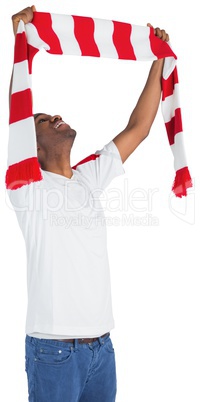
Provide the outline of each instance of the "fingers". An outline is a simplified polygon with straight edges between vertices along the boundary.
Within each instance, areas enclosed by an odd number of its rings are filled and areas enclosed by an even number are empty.
[[[164,41],[168,42],[169,40],[169,36],[164,29],[160,29],[158,26],[154,31],[155,31],[155,35]]]
[[[17,31],[18,25],[20,20],[22,20],[25,24],[32,21],[33,17],[33,14],[35,10],[36,12],[36,8],[33,4],[33,6],[29,7],[26,8],[17,13],[12,16],[13,29],[15,36]]]
[[[155,27],[157,28],[154,28],[154,34],[162,40],[168,42],[169,40],[169,36],[167,32],[163,29],[158,28],[160,27]],[[153,26],[149,23],[148,22],[147,26],[153,28]]]

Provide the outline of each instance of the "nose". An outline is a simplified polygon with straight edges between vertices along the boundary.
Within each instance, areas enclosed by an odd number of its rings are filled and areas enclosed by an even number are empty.
[[[62,117],[59,115],[53,115],[55,116],[51,116],[50,121],[53,122],[57,121],[58,120],[62,120]]]

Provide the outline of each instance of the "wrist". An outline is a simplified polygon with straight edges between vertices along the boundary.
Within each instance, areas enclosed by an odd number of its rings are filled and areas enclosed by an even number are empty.
[[[165,60],[163,57],[162,59],[158,59],[154,61],[153,61],[151,69],[153,72],[157,74],[162,75],[163,68],[164,64],[164,60]]]

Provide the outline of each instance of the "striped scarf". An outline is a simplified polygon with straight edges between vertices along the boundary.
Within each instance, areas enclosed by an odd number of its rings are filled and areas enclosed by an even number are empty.
[[[156,37],[153,28],[108,20],[85,17],[35,12],[32,22],[25,25],[20,21],[16,36],[14,56],[13,79],[11,95],[9,126],[8,165],[6,176],[6,187],[14,190],[32,182],[42,180],[41,170],[37,157],[36,137],[33,112],[31,85],[32,63],[35,54],[42,48],[52,54],[103,57],[128,60],[151,61],[161,58],[165,58],[162,79],[162,96],[161,103],[163,117],[169,142],[174,158],[175,177],[172,190],[177,197],[187,196],[187,189],[192,186],[192,182],[186,161],[183,138],[181,111],[178,93],[179,86],[176,62],[176,57],[169,44]],[[23,143],[23,147],[17,145]]]

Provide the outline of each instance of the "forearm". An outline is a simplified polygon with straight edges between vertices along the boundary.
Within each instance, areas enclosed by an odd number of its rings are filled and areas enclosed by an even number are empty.
[[[164,58],[153,62],[144,88],[133,111],[131,115],[126,129],[136,128],[141,131],[142,135],[146,136],[148,134],[157,112],[159,106],[161,94],[161,85],[162,71],[164,62]]]

